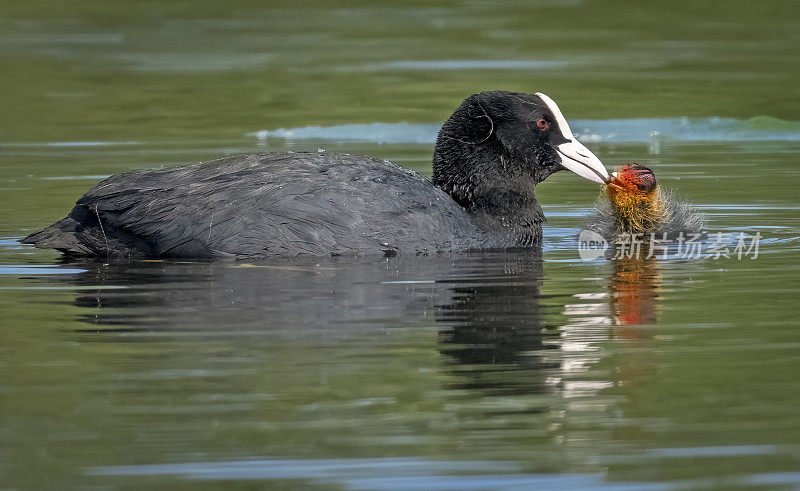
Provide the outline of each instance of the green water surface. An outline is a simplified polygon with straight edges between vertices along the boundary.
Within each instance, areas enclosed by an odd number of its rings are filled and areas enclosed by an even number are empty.
[[[0,8],[0,486],[10,489],[162,488],[501,489],[598,488],[798,488],[800,484],[800,89],[800,9],[791,1],[639,2],[573,0],[404,2],[3,1]],[[548,93],[582,130],[576,132],[610,169],[632,159],[653,167],[662,185],[676,189],[707,215],[709,232],[761,234],[759,257],[581,261],[575,239],[600,192],[595,184],[561,172],[536,188],[549,220],[543,254],[472,254],[424,258],[298,260],[249,265],[178,262],[62,263],[58,254],[21,245],[16,240],[64,216],[81,194],[105,176],[128,169],[199,161],[237,153],[271,150],[337,151],[379,156],[429,175],[434,129],[468,94],[489,88]],[[254,132],[307,128],[300,138]]]

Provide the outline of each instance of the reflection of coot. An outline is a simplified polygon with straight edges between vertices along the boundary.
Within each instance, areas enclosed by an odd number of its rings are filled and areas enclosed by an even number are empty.
[[[540,288],[542,269],[541,255],[505,256],[502,269],[493,263],[492,268],[503,270],[505,274],[487,278],[476,277],[474,281],[452,287],[453,303],[439,307],[438,321],[452,323],[452,327],[440,328],[440,352],[449,356],[452,362],[452,372],[462,375],[469,381],[458,387],[483,389],[492,394],[538,393],[545,391],[543,368],[557,368],[557,363],[544,364],[538,355],[531,353],[543,349],[543,316],[540,306]]]
[[[338,328],[367,323],[399,325],[420,320],[422,314],[435,305],[450,302],[450,293],[446,288],[424,284],[417,287],[391,281],[446,276],[452,268],[452,260],[444,257],[427,258],[421,262],[413,258],[394,258],[390,260],[374,257],[360,258],[296,259],[259,264],[211,263],[158,263],[138,262],[122,265],[100,266],[92,263],[83,266],[90,270],[75,277],[55,279],[85,287],[74,301],[76,305],[93,309],[82,314],[87,322],[102,326],[103,330],[194,331],[216,333],[241,329],[253,330],[295,329],[298,336],[311,329],[323,328],[335,336]]]
[[[545,390],[543,368],[557,368],[556,364],[545,364],[537,353],[546,348],[542,343],[543,316],[540,307],[541,258],[539,254],[500,254],[466,254],[457,261],[447,257],[374,259],[342,258],[282,261],[265,264],[196,263],[190,264],[137,262],[120,266],[85,265],[90,271],[76,276],[52,278],[47,281],[68,281],[80,291],[73,302],[80,307],[80,319],[91,325],[79,330],[94,333],[193,333],[208,337],[246,335],[274,332],[284,337],[308,340],[325,345],[385,328],[415,326],[430,327],[430,313],[435,311],[438,328],[438,348],[448,361],[447,371],[462,376],[463,387],[479,388],[490,394],[539,393]],[[98,341],[119,338],[92,338]]]

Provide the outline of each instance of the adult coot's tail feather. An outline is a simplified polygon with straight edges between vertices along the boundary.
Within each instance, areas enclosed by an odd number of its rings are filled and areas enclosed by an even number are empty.
[[[117,256],[137,257],[148,255],[150,248],[141,239],[109,223],[103,224],[102,212],[88,204],[79,202],[73,209],[68,216],[48,227],[25,237],[21,242],[34,245],[39,248],[50,248],[58,250],[68,256],[87,256],[108,257],[112,255]]]
[[[22,243],[35,245],[40,248],[52,248],[70,254],[91,254],[91,250],[79,238],[76,232],[79,224],[69,216],[44,229],[29,235],[21,240]]]

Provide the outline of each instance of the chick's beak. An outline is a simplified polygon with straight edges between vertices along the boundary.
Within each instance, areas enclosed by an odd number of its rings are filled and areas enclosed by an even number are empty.
[[[545,94],[537,92],[535,95],[541,99],[554,116],[564,142],[559,144],[554,147],[561,159],[561,165],[567,169],[587,179],[603,184],[608,183],[611,178],[600,160],[574,137],[566,120],[555,102]]]

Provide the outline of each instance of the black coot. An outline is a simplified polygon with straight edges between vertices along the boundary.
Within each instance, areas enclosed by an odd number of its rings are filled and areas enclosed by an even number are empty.
[[[609,179],[601,162],[575,139],[557,105],[545,95],[492,91],[471,95],[454,112],[439,131],[433,161],[433,183],[386,161],[335,154],[267,153],[238,156],[193,165],[162,170],[138,170],[109,177],[84,195],[66,218],[23,239],[24,242],[78,256],[123,257],[248,258],[308,255],[422,254],[458,250],[538,246],[544,217],[534,195],[534,185],[564,167],[601,184]]]

